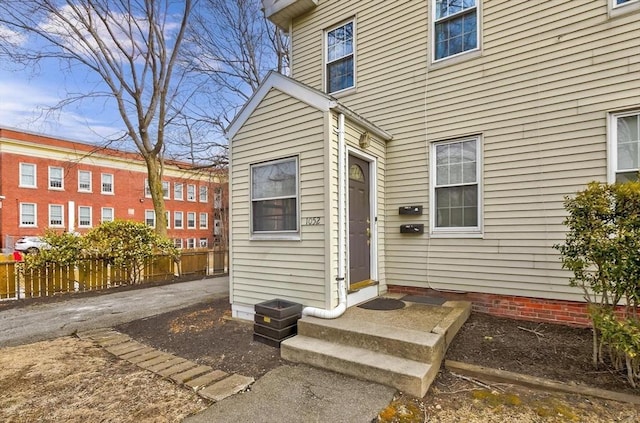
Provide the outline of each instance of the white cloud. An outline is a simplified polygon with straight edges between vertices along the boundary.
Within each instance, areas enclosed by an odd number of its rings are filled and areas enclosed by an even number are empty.
[[[0,81],[0,126],[15,128],[89,143],[102,143],[105,139],[112,138],[117,134],[122,133],[121,129],[104,121],[89,117],[90,116],[103,116],[104,114],[94,113],[90,110],[85,110],[86,114],[81,114],[65,109],[53,111],[50,108],[59,102],[60,98],[47,91],[46,86],[44,89],[33,84],[18,80],[9,80],[3,77]],[[51,92],[55,88],[51,87]]]
[[[4,26],[0,25],[0,38],[7,42],[11,45],[16,46],[21,46],[27,42],[27,38],[25,34],[21,34],[8,28]]]

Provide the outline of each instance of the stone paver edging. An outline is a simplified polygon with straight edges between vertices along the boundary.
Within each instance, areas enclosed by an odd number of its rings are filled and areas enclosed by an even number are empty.
[[[486,367],[459,362],[451,360],[445,360],[445,368],[452,372],[488,381],[509,383],[528,387],[541,390],[562,392],[572,394],[589,396],[597,398],[635,404],[640,404],[640,396],[611,391],[580,385],[572,385],[557,381],[500,370]]]
[[[245,390],[254,382],[253,378],[236,374],[231,374],[178,357],[174,355],[157,350],[134,340],[127,335],[110,328],[104,328],[83,332],[76,333],[79,338],[97,343],[107,351],[122,359],[126,360],[145,370],[150,371],[162,377],[193,390],[202,397],[215,402]]]

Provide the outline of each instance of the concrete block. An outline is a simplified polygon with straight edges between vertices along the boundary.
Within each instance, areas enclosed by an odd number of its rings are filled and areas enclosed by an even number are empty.
[[[194,378],[212,370],[213,370],[210,366],[201,365],[183,372],[175,374],[170,376],[170,379],[177,383],[182,384],[189,380]]]
[[[254,378],[234,374],[232,375],[198,391],[199,395],[207,399],[214,401],[219,401],[241,391],[245,390],[250,384],[254,382]]]
[[[226,372],[219,370],[214,370],[211,372],[203,375],[190,380],[184,384],[189,387],[197,390],[229,376]]]
[[[183,362],[156,372],[159,376],[168,377],[175,374],[180,373],[197,366],[197,364],[193,362],[189,361],[185,361]]]

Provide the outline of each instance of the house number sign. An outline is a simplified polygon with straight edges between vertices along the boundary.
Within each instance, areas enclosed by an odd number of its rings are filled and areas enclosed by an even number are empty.
[[[304,219],[304,226],[315,226],[320,225],[321,219],[321,217],[308,217]]]

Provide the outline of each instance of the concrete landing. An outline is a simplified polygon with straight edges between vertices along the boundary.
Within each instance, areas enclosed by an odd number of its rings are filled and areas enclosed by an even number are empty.
[[[245,390],[254,382],[253,378],[235,374],[230,375],[225,372],[178,357],[171,354],[162,352],[138,342],[126,335],[109,328],[105,328],[77,333],[79,338],[95,342],[109,352],[142,368],[195,391],[198,395],[211,401],[216,402]]]
[[[328,320],[311,317],[304,317],[298,321],[298,335],[281,342],[281,354],[283,358],[295,362],[302,363],[390,386],[412,395],[423,397],[436,376],[448,345],[470,315],[471,304],[467,302],[450,301],[438,306],[405,301],[405,307],[397,310],[372,310],[355,307],[349,308],[340,318]],[[386,297],[399,299],[402,295],[389,295]]]

